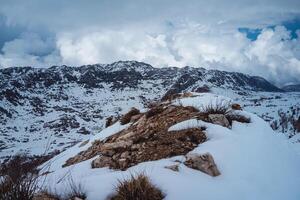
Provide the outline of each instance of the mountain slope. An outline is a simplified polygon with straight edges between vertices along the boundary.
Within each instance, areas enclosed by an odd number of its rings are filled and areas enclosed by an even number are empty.
[[[0,158],[19,152],[38,154],[63,149],[87,138],[103,129],[105,125],[105,119],[110,116],[118,116],[126,112],[132,107],[142,108],[146,105],[164,96],[185,91],[198,91],[207,86],[213,91],[231,91],[242,94],[261,91],[276,92],[282,91],[262,78],[250,76],[244,74],[188,67],[182,68],[154,68],[149,64],[133,61],[122,61],[111,64],[90,65],[78,67],[56,66],[46,69],[41,69],[26,67],[9,68],[0,70],[0,117],[1,121],[0,136]]]
[[[283,87],[282,89],[289,92],[300,92],[300,84],[296,84],[294,85],[288,85]]]

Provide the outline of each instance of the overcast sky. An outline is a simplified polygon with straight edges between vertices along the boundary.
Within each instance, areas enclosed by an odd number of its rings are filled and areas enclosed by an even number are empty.
[[[300,0],[242,0],[238,1],[192,0],[134,0],[88,0],[18,0],[0,0],[0,67],[23,66],[48,67],[52,65],[77,65],[100,63],[109,63],[120,60],[136,60],[146,62],[156,67],[173,66],[183,67],[187,65],[191,66],[242,72],[254,75],[260,75],[279,85],[300,82]]]

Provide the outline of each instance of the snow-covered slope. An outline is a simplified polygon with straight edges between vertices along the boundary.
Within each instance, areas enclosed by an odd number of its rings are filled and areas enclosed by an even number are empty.
[[[145,173],[166,195],[166,199],[175,200],[187,199],[194,200],[201,199],[212,200],[235,199],[280,200],[285,199],[296,200],[300,198],[299,186],[300,182],[300,161],[299,156],[292,149],[286,138],[279,134],[275,134],[268,124],[256,115],[245,111],[239,111],[239,113],[251,119],[251,123],[242,123],[234,121],[230,129],[222,126],[202,121],[196,118],[186,120],[170,127],[168,131],[197,127],[205,127],[205,133],[208,138],[206,142],[200,144],[189,153],[201,154],[209,152],[213,157],[222,175],[214,177],[190,168],[183,164],[185,156],[177,156],[154,161],[144,162],[130,168],[125,171],[113,170],[106,168],[91,168],[91,163],[94,158],[63,168],[62,165],[70,158],[82,151],[87,150],[97,138],[102,141],[107,137],[127,128],[133,124],[122,125],[118,122],[93,136],[85,146],[78,144],[59,154],[42,166],[42,172],[51,172],[42,178],[47,187],[58,192],[64,192],[67,188],[66,186],[70,176],[77,186],[79,183],[87,193],[88,200],[99,200],[104,199],[114,191],[114,187],[120,179],[129,178],[130,174]],[[200,110],[213,102],[230,101],[230,99],[218,95],[208,94],[197,94],[197,96],[176,100],[172,104],[184,106],[194,106]],[[179,163],[179,171],[175,172],[164,167]]]
[[[280,108],[286,112],[292,106],[299,108],[298,93],[281,93],[279,89],[264,79],[243,74],[189,67],[181,68],[155,68],[148,64],[134,61],[121,61],[116,63],[99,65],[90,65],[78,67],[56,66],[46,69],[40,69],[28,67],[17,67],[0,70],[0,159],[18,153],[40,154],[57,150],[62,150],[99,132],[104,128],[106,118],[112,115],[117,116],[127,112],[132,107],[142,108],[149,103],[169,94],[190,91],[202,91],[209,87],[213,92],[239,99],[241,104],[245,104],[247,109],[255,112],[261,116],[266,115],[269,109],[274,113],[274,121],[280,118],[276,114]],[[269,100],[259,106],[254,102],[254,98],[259,99],[266,96],[275,106],[269,108]],[[294,134],[292,126],[289,125],[287,136]],[[281,95],[281,99],[274,98]],[[292,117],[299,117],[299,113]]]

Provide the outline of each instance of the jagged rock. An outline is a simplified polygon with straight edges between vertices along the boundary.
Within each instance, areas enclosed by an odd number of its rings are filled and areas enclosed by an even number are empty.
[[[186,166],[194,169],[199,170],[209,175],[214,177],[219,175],[221,174],[218,169],[211,154],[209,153],[208,153],[200,155],[201,154],[189,154],[186,156],[186,160],[184,163]]]
[[[211,123],[220,125],[225,127],[229,127],[230,125],[230,124],[228,120],[225,115],[221,114],[210,114],[209,113],[208,118]]]
[[[174,164],[176,165],[165,166],[166,169],[169,169],[173,171],[178,172],[179,170],[179,165],[178,164]]]
[[[121,117],[120,122],[122,125],[126,124],[130,122],[132,117],[136,115],[140,114],[140,111],[137,109],[133,107],[130,111]]]
[[[242,106],[241,108],[240,104],[234,103],[236,104],[232,104],[231,107],[233,110],[242,110]]]

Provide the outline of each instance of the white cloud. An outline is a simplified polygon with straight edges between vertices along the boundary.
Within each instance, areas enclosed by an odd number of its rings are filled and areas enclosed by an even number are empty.
[[[243,34],[236,30],[230,31],[224,31],[220,29],[193,24],[189,24],[167,33],[148,34],[144,32],[128,30],[118,31],[101,31],[79,35],[65,34],[58,37],[57,46],[64,64],[78,65],[96,63],[109,63],[119,60],[136,60],[149,63],[157,67],[168,66],[177,66],[182,67],[187,65],[212,69],[217,69],[242,72],[262,76],[276,83],[281,84],[292,81],[299,82],[300,72],[300,53],[299,49],[300,39],[291,39],[289,32],[283,27],[279,26],[274,29],[264,29],[255,41],[251,41]]]
[[[2,49],[3,54],[0,54],[0,66],[22,66],[27,65],[39,67],[48,66],[52,64],[56,64],[60,63],[60,57],[57,53],[55,42],[55,38],[50,38],[42,39],[38,34],[26,32],[21,35],[20,37],[5,43]]]
[[[164,1],[157,0],[149,1],[92,1],[87,2],[82,0],[66,1],[55,0],[47,1],[30,0],[26,1],[0,1],[0,13],[6,17],[8,25],[19,24],[27,28],[25,34],[5,43],[0,54],[0,66],[22,65],[47,66],[55,64],[61,64],[77,65],[99,63],[109,63],[119,60],[137,60],[149,63],[157,67],[166,66],[177,66],[181,67],[187,65],[198,67],[214,68],[231,71],[237,71],[262,76],[278,84],[283,84],[289,82],[300,82],[300,39],[291,39],[289,32],[284,27],[278,26],[274,29],[265,28],[255,41],[249,40],[246,35],[237,31],[239,27],[261,28],[280,23],[300,15],[300,1],[292,0],[274,0],[208,1]],[[54,36],[40,38],[38,30],[42,27],[51,32]]]

